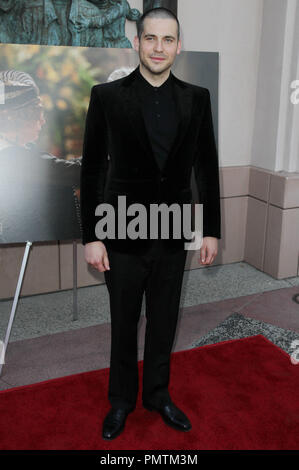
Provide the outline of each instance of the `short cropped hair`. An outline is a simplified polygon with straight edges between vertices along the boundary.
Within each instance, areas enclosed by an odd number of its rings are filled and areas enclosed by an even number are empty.
[[[144,30],[144,20],[147,18],[167,18],[174,19],[177,23],[177,25],[178,41],[180,37],[180,25],[177,17],[172,11],[168,9],[163,7],[158,7],[160,8],[153,8],[144,12],[142,16],[138,19],[136,26],[137,26],[137,35],[140,41],[142,33]]]

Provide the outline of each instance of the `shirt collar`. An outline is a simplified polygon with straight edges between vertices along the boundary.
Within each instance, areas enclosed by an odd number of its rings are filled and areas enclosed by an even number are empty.
[[[163,84],[157,87],[156,87],[150,84],[143,76],[140,71],[139,65],[136,70],[137,74],[136,75],[138,79],[139,84],[142,84],[145,89],[152,90],[152,91],[155,90],[163,91],[168,89],[171,85],[173,81],[173,76],[171,70],[169,76],[166,81],[162,83]]]

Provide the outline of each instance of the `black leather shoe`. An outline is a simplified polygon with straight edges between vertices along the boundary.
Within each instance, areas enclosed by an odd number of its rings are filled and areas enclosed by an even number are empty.
[[[186,415],[177,407],[174,403],[170,402],[158,408],[155,407],[146,403],[143,403],[144,408],[150,411],[155,411],[159,412],[163,419],[166,424],[172,427],[177,430],[184,431],[189,431],[192,427],[190,422]]]
[[[103,428],[102,435],[103,439],[109,440],[113,439],[119,435],[123,431],[125,424],[126,419],[129,413],[134,410],[129,410],[125,408],[114,408],[112,407],[106,416],[103,423]]]

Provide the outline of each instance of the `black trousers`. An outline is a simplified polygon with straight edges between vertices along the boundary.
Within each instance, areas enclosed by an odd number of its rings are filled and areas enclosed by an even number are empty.
[[[138,392],[138,382],[137,329],[142,306],[143,294],[145,294],[146,320],[146,326],[144,352],[142,401],[157,406],[170,401],[168,389],[170,370],[170,359],[176,328],[179,310],[182,283],[187,252],[183,248],[171,254],[164,246],[162,240],[153,240],[152,246],[146,253],[141,255],[116,252],[107,248],[110,265],[110,269],[104,273],[110,301],[111,327],[111,348],[109,385],[108,398],[112,406],[122,406],[131,409],[135,409]]]

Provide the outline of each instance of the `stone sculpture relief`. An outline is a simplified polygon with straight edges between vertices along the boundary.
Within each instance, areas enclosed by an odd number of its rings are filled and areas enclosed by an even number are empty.
[[[136,22],[141,15],[138,9],[131,8],[127,0],[0,0],[0,42],[8,43],[87,46],[131,48],[132,44],[125,35],[125,20]]]

